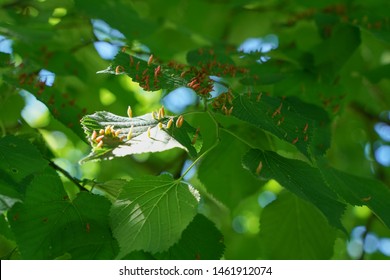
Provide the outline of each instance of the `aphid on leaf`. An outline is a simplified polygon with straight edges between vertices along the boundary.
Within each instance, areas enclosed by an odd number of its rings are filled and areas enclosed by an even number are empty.
[[[181,114],[176,121],[176,127],[180,128],[183,124],[184,120],[184,118]]]
[[[148,65],[148,66],[152,64],[153,60],[153,54],[151,54],[149,58],[147,63]]]
[[[308,137],[307,133],[304,137],[304,141],[307,142],[308,138]]]
[[[167,123],[167,129],[168,129],[172,126],[173,120],[171,117]]]
[[[364,203],[365,202],[370,201],[372,197],[370,196],[366,197],[365,197],[361,199]]]
[[[256,171],[255,171],[257,175],[259,175],[261,171],[263,166],[262,161],[260,161],[256,169]]]
[[[292,144],[296,144],[298,142],[299,138],[297,136],[292,142]]]
[[[135,126],[132,125],[129,130],[129,131],[127,135],[127,140],[130,140],[132,137],[133,127]]]
[[[97,132],[94,130],[91,136],[91,140],[95,140],[97,136]]]
[[[136,71],[138,71],[139,70],[140,62],[139,60],[136,65]]]
[[[130,54],[129,59],[130,57],[130,66],[133,66],[134,62],[133,58]]]
[[[128,117],[131,119],[133,115],[132,112],[131,106],[128,106],[127,113]]]

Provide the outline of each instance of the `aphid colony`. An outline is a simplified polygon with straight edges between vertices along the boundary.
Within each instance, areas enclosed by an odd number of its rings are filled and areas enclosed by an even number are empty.
[[[126,134],[122,129],[115,129],[113,125],[108,125],[98,131],[93,129],[90,139],[93,144],[96,144],[95,148],[97,149],[102,148],[105,143],[109,146],[116,146],[123,142],[130,141],[133,137],[134,125],[131,126]],[[157,126],[160,130],[164,129],[164,125],[162,121],[165,117],[165,110],[163,106],[156,112],[152,111],[151,115],[153,119],[159,121]],[[184,124],[184,118],[181,114],[176,120],[175,124],[178,129]],[[170,117],[165,126],[165,129],[170,129],[174,122],[174,118]],[[133,116],[131,107],[128,105],[127,114],[130,120]],[[148,138],[152,138],[151,135],[151,131],[152,127],[149,126],[146,132]]]
[[[212,104],[213,108],[217,110],[221,110],[225,115],[231,115],[233,110],[233,105],[232,107],[233,101],[233,96],[229,89],[229,91],[228,92],[220,94],[217,98],[215,98]]]

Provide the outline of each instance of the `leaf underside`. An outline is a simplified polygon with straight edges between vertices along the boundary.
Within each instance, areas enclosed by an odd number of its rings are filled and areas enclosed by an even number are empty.
[[[81,122],[86,135],[93,149],[91,153],[85,158],[81,160],[81,164],[91,160],[108,159],[130,155],[151,152],[158,152],[168,150],[174,148],[179,148],[188,152],[191,157],[195,157],[200,150],[202,145],[202,140],[201,136],[197,130],[184,121],[181,127],[177,127],[175,124],[178,118],[171,116],[165,116],[159,119],[151,113],[132,118],[115,115],[109,112],[100,111],[90,115],[84,116]],[[97,141],[91,138],[94,131],[99,135],[97,137],[103,136],[103,146],[99,147]],[[99,134],[99,131],[104,130],[110,125],[117,134],[109,133]],[[168,122],[171,122],[171,127],[167,128]]]

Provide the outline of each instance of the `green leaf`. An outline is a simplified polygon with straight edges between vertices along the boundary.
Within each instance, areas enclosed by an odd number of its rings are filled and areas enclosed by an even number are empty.
[[[132,180],[124,187],[117,200],[112,206],[110,215],[113,232],[120,245],[120,251],[118,258],[122,257],[133,251],[138,250],[154,253],[166,250],[179,240],[183,230],[185,229],[196,214],[199,199],[197,191],[190,186],[182,182],[176,181],[170,176],[166,174],[157,177],[153,176],[148,176]]]
[[[328,220],[330,224],[342,230],[345,230],[340,220],[345,209],[346,205],[338,200],[338,196],[323,180],[319,170],[302,161],[298,160],[288,159],[281,156],[274,152],[252,149],[244,156],[243,161],[244,166],[254,174],[257,178],[267,181],[271,179],[277,180],[281,185],[301,198],[309,202],[320,210]]]
[[[97,72],[100,73],[104,73],[120,75],[125,74],[132,78],[132,80],[138,83],[146,91],[155,91],[160,89],[164,89],[171,91],[179,87],[185,86],[190,82],[190,78],[186,78],[182,75],[184,66],[176,67],[154,63],[149,63],[145,60],[135,56],[123,52],[119,52],[112,62],[111,66],[104,70]]]
[[[200,180],[205,186],[208,192],[232,210],[242,199],[255,192],[256,192],[261,185],[249,172],[242,167],[242,157],[248,149],[244,144],[231,135],[226,133],[221,133],[221,141],[218,146],[211,151],[202,161],[199,167],[198,175]]]
[[[329,119],[327,114],[322,108],[309,104],[303,102],[295,98],[281,98],[268,96],[260,93],[261,94],[251,94],[251,96],[241,95],[233,100],[233,108],[232,115],[240,119],[256,126],[274,135],[279,138],[296,146],[298,150],[308,157],[323,155],[330,146],[330,136]]]
[[[17,182],[21,182],[25,177],[36,172],[43,170],[48,164],[48,162],[44,160],[38,150],[28,141],[24,139],[18,137],[12,136],[7,136],[0,139],[0,170],[4,170],[5,174]]]
[[[381,182],[373,179],[365,178],[345,173],[330,167],[323,164],[322,168],[320,169],[323,176],[333,190],[338,193],[338,195],[348,203],[354,205],[360,206],[365,205],[372,210],[379,219],[390,229],[390,188]]]
[[[134,9],[133,3],[129,2],[123,2],[111,3],[107,1],[101,1],[97,2],[92,0],[85,0],[83,1],[75,1],[75,8],[93,19],[101,19],[109,23],[112,27],[117,29],[123,33],[128,40],[138,39],[150,35],[154,30],[156,24],[141,18]]]
[[[8,213],[8,218],[20,251],[24,259],[53,259],[66,253],[70,253],[73,259],[110,259],[114,257],[117,249],[117,245],[111,234],[108,223],[108,216],[110,205],[109,201],[103,197],[81,192],[73,201],[69,200],[64,190],[60,179],[57,174],[53,172],[37,175],[28,187],[24,204],[17,203]]]
[[[315,53],[315,63],[320,69],[322,74],[326,76],[337,74],[343,66],[348,60],[359,46],[361,42],[360,36],[360,32],[359,28],[350,25],[344,24],[339,25],[335,26],[330,38],[326,40],[312,51]]]
[[[18,187],[17,185],[7,182],[2,179],[0,179],[0,214],[1,214],[11,208],[15,203],[23,201],[20,199],[22,198],[21,194],[17,191]]]
[[[282,192],[275,201],[274,201],[263,210],[260,223],[260,236],[265,247],[266,257],[272,259],[329,259],[333,254],[333,246],[336,236],[336,230],[330,226],[322,214],[311,204],[290,193]]]
[[[218,230],[212,222],[202,215],[198,213],[184,231],[179,242],[174,245],[166,252],[154,255],[159,259],[167,259],[188,260],[201,259],[205,260],[216,259],[220,259],[224,251],[223,235]]]
[[[118,116],[108,112],[101,111],[90,115],[84,116],[81,122],[88,139],[93,149],[90,155],[83,159],[80,163],[98,159],[111,159],[115,157],[152,152],[158,152],[168,150],[174,148],[180,148],[186,150],[194,158],[202,147],[202,141],[199,132],[184,121],[181,127],[175,126],[178,117],[169,116],[165,116],[158,119],[155,113],[147,114],[132,118]],[[92,135],[95,131],[99,137],[103,136],[103,146],[99,148],[97,139],[92,139]],[[100,130],[107,130],[108,132],[100,134]],[[166,127],[169,121],[171,124],[170,128]],[[107,129],[108,126],[114,127],[114,129]],[[195,143],[191,144],[195,138],[197,134]],[[131,137],[128,136],[131,129]]]
[[[94,183],[96,182],[91,182],[92,188],[92,192],[94,193],[106,195],[108,199],[110,199],[112,202],[115,201],[121,191],[123,186],[127,184],[127,181],[122,179],[115,179],[104,182],[100,182]]]

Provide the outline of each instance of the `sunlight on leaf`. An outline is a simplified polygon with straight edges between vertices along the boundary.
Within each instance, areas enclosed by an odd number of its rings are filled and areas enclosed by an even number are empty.
[[[153,176],[142,177],[133,180],[123,187],[122,191],[112,207],[110,216],[113,233],[120,246],[120,252],[117,258],[120,258],[135,250],[142,250],[153,253],[161,252],[167,249],[179,240],[182,232],[187,226],[196,214],[199,198],[197,191],[190,186],[182,182],[176,181],[170,176],[166,174],[157,177]]]
[[[115,157],[120,157],[128,155],[163,151],[175,148],[185,149],[192,157],[196,156],[202,145],[202,140],[198,131],[185,122],[178,126],[177,122],[180,117],[166,116],[154,112],[133,118],[118,116],[108,112],[101,111],[93,114],[85,116],[81,121],[83,127],[89,141],[93,149],[90,155],[80,161],[84,163],[91,160],[104,159],[111,159]]]

